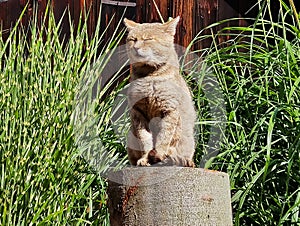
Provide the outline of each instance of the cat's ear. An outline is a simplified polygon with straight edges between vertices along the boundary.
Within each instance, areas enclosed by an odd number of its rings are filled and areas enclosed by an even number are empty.
[[[125,26],[129,29],[132,29],[136,27],[137,25],[138,27],[138,23],[135,22],[126,18],[124,18],[124,22]]]
[[[176,28],[178,23],[180,19],[180,16],[175,17],[177,18],[172,19],[166,23],[162,25],[165,27],[165,32],[169,33],[170,35],[174,36],[176,32]]]

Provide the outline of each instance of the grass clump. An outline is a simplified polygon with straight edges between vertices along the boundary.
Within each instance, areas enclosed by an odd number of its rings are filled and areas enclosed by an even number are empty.
[[[111,52],[117,45],[121,36],[112,37],[113,41],[106,44],[101,43],[102,35],[99,31],[99,24],[92,40],[88,38],[86,20],[80,23],[77,31],[71,30],[70,40],[66,41],[60,33],[61,21],[55,22],[53,13],[48,11],[42,26],[38,26],[37,20],[32,21],[29,29],[23,29],[16,25],[5,42],[0,38],[0,99],[0,153],[1,157],[0,168],[0,225],[33,225],[37,224],[66,225],[101,224],[106,225],[108,221],[108,215],[106,207],[106,183],[80,155],[74,132],[74,108],[78,91],[78,85],[86,73],[92,67],[98,56],[100,43],[102,45],[100,56],[110,58],[106,53]],[[108,133],[103,133],[102,137],[106,137]],[[111,149],[112,153],[116,148]]]
[[[279,19],[274,21],[270,12],[270,2],[260,2],[260,14],[250,27],[231,27],[222,29],[216,36],[212,35],[215,41],[212,47],[203,51],[207,52],[205,61],[212,66],[223,93],[224,101],[226,103],[227,123],[219,154],[206,163],[206,167],[228,172],[230,176],[232,195],[232,201],[235,225],[299,225],[300,187],[300,92],[299,84],[300,80],[300,49],[299,28],[294,14],[291,7],[280,1]],[[218,37],[228,35],[232,37],[225,43],[217,45]],[[205,96],[198,96],[205,100]],[[203,117],[203,121],[210,119]],[[202,36],[195,40],[200,41]]]

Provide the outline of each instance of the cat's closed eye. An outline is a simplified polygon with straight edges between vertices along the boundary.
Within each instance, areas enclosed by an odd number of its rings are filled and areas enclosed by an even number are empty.
[[[133,41],[131,42],[136,42],[137,40],[137,38],[133,37],[128,37],[127,40],[128,42]]]
[[[147,37],[149,38],[144,38],[143,41],[152,41],[154,39],[151,37]]]

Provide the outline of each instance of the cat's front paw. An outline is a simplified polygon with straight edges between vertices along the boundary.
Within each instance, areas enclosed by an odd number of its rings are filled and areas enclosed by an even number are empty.
[[[156,150],[151,150],[148,155],[149,161],[151,165],[153,165],[162,161],[167,157],[165,155],[163,156],[159,154],[158,153]]]
[[[150,166],[150,163],[149,163],[147,158],[142,158],[137,161],[137,166]]]
[[[194,168],[196,167],[194,162],[193,161],[193,160],[183,157],[179,156],[169,156],[168,158],[163,161],[162,160],[162,165],[167,166],[175,166],[186,167],[190,167]]]

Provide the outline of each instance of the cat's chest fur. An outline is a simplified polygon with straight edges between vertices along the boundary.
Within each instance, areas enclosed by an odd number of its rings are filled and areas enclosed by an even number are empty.
[[[179,100],[181,95],[178,91],[180,87],[178,85],[174,80],[174,76],[164,75],[166,76],[146,77],[140,78],[135,80],[131,82],[128,92],[128,100],[130,108],[136,108],[149,118],[157,117],[161,117],[169,111],[175,109],[179,107]]]

